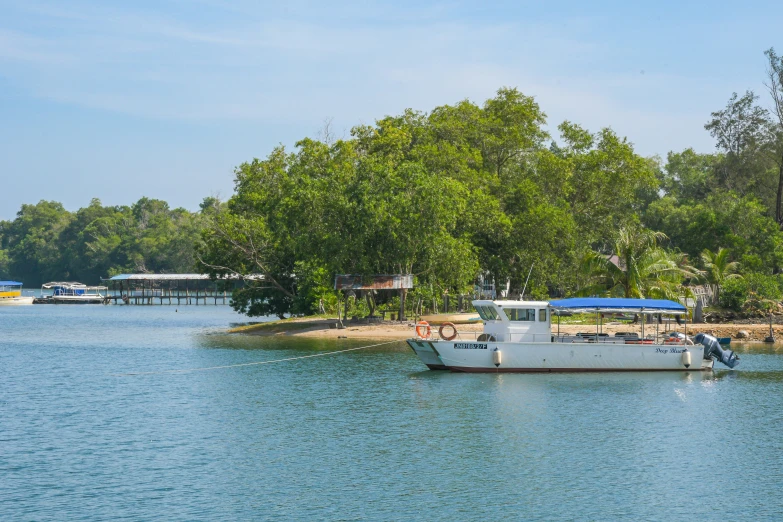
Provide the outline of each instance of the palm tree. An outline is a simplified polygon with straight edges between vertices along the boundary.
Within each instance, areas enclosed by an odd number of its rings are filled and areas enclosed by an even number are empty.
[[[700,272],[688,264],[685,254],[667,251],[659,246],[659,242],[667,238],[665,234],[642,228],[623,228],[612,246],[614,255],[608,256],[600,252],[590,251],[583,260],[583,268],[588,277],[589,284],[580,290],[580,295],[606,295],[619,297],[640,298],[645,297],[678,300],[683,291],[681,285],[683,279],[698,276]]]
[[[726,280],[730,279],[743,278],[738,272],[741,265],[737,262],[729,262],[729,249],[720,248],[714,253],[707,249],[701,253],[701,258],[704,265],[707,282],[714,286],[714,299],[718,301],[720,289]]]

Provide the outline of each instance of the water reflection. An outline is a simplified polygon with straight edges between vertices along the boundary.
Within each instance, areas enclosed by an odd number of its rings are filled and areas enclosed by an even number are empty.
[[[737,342],[733,341],[729,346],[729,348],[735,351],[743,353],[780,353],[783,349],[783,343],[778,342],[776,343],[750,342]]]

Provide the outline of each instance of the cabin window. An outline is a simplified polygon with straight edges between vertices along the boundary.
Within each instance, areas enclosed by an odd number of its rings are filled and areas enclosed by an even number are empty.
[[[476,309],[480,316],[484,320],[496,320],[498,317],[496,310],[492,307],[486,306],[475,306]]]
[[[528,309],[508,308],[504,308],[504,312],[510,321],[535,321],[535,309]]]
[[[545,309],[539,309],[539,322],[546,322],[547,320],[547,310]]]
[[[498,319],[498,315],[497,311],[494,307],[486,306],[485,309],[486,314],[489,320],[496,320]]]

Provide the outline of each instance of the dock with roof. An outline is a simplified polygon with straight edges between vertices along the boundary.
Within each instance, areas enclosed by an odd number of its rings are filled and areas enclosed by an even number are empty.
[[[263,275],[231,276],[213,279],[207,274],[190,273],[186,274],[159,274],[139,273],[137,274],[119,274],[103,280],[109,289],[106,298],[106,302],[121,302],[125,304],[146,305],[156,304],[161,305],[209,305],[228,304],[233,289],[247,281],[263,281]]]

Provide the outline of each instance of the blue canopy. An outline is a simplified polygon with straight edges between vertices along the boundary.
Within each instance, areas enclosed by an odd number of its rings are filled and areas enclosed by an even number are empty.
[[[0,286],[22,286],[23,284],[24,283],[12,281],[0,281]]]
[[[550,306],[557,310],[569,311],[600,312],[626,312],[684,314],[687,310],[685,306],[674,301],[657,299],[611,298],[592,298],[573,298],[551,301]]]

